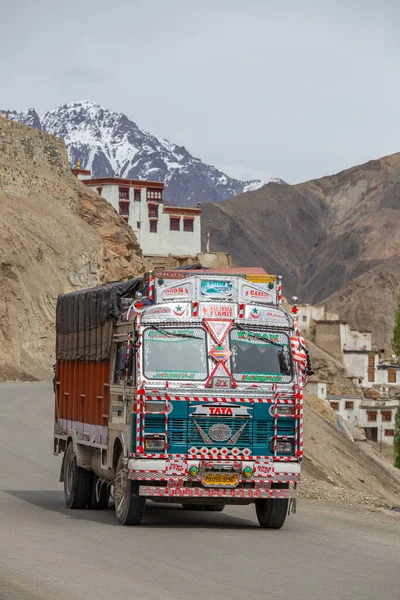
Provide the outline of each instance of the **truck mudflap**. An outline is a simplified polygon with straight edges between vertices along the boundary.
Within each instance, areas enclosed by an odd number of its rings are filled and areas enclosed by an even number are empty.
[[[166,487],[148,486],[144,485],[139,487],[139,495],[149,497],[190,497],[203,498],[208,497],[213,498],[217,497],[226,498],[246,498],[263,499],[267,498],[278,499],[291,499],[296,498],[296,490],[292,489],[228,489],[214,488],[210,489],[189,487]]]

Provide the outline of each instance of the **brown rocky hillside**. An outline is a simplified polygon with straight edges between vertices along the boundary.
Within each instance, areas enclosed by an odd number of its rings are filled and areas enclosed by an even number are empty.
[[[58,294],[110,281],[133,277],[143,270],[141,252],[133,232],[106,201],[90,191],[71,174],[63,141],[0,116],[0,379],[49,379],[54,358],[54,331],[55,305]]]
[[[325,302],[355,327],[367,328],[373,327],[379,345],[389,345],[393,326],[394,308],[400,283],[400,152],[330,176],[296,185],[268,184],[256,191],[243,194],[220,203],[202,203],[204,237],[210,227],[212,249],[230,252],[236,265],[259,264],[269,271],[281,273],[284,277],[284,291],[286,296],[297,295],[302,302],[317,303]],[[371,319],[371,306],[377,309],[376,316]],[[361,288],[365,297],[359,297]],[[382,314],[385,322],[382,328]]]

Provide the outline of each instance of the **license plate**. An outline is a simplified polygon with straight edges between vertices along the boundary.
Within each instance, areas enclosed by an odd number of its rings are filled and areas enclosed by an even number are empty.
[[[203,484],[206,486],[230,486],[230,487],[238,485],[238,474],[207,474],[203,476]]]

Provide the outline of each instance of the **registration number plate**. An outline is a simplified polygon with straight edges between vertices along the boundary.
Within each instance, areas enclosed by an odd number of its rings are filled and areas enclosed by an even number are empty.
[[[206,486],[226,486],[233,487],[238,484],[238,474],[207,474],[203,476],[203,484]]]

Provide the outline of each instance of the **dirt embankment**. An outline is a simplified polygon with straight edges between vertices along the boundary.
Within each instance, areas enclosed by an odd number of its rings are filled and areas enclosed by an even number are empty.
[[[309,395],[305,404],[304,446],[305,450],[302,482],[300,488],[300,496],[309,498],[386,507],[400,506],[400,471],[382,461],[366,441],[359,441],[363,436],[356,436],[356,442],[347,436],[336,414],[332,411],[327,403]]]
[[[107,202],[89,190],[71,174],[63,142],[49,135],[0,117],[0,380],[49,379],[54,358],[54,325],[56,300],[58,295],[75,289],[132,277],[143,271],[141,252],[134,233]]]

